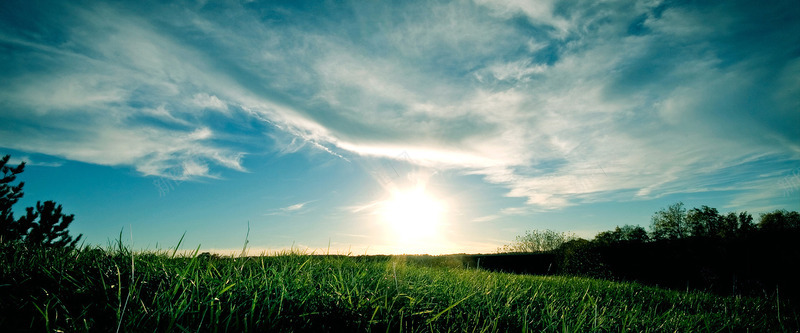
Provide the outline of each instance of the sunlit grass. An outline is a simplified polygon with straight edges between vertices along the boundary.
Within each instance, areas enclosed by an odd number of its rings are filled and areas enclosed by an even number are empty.
[[[525,276],[462,268],[460,262],[438,258],[318,256],[289,252],[276,255],[244,258],[203,256],[180,256],[170,251],[134,253],[123,247],[101,250],[85,249],[73,252],[28,250],[18,247],[4,247],[0,264],[0,326],[13,330],[114,331],[120,326],[120,331],[395,331],[504,332],[508,331],[581,332],[795,331],[798,327],[797,315],[773,299],[719,297],[704,293],[670,291],[628,283],[618,283],[584,278]]]

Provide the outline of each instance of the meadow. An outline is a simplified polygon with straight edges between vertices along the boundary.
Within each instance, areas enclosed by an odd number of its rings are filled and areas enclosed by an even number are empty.
[[[222,257],[194,252],[182,255],[173,251],[132,252],[120,244],[114,248],[50,249],[30,249],[17,245],[5,245],[0,260],[0,325],[5,331],[200,332],[299,331],[431,332],[657,332],[798,331],[797,311],[778,298],[724,297],[696,291],[674,291],[636,284],[577,277],[519,275],[467,268],[455,257],[360,256],[318,255],[293,252],[251,257]]]

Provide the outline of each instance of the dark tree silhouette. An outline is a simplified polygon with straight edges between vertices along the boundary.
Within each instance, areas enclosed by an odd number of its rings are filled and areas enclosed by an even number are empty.
[[[750,235],[757,228],[753,223],[753,217],[748,212],[720,214],[717,209],[704,205],[699,208],[693,208],[687,211],[683,208],[683,204],[679,202],[655,213],[652,219],[651,232],[653,240],[657,241],[664,240],[671,240],[691,237],[728,239]],[[777,211],[767,214],[767,229],[780,225],[791,225],[791,222],[784,222],[791,213]]]
[[[601,245],[607,245],[623,243],[646,243],[649,239],[648,235],[645,229],[638,225],[634,226],[630,225],[626,225],[622,227],[617,226],[614,231],[604,231],[595,236],[595,242]]]
[[[744,212],[739,213],[738,218],[738,234],[741,236],[749,235],[754,231],[756,227],[752,220],[754,220],[751,214]]]
[[[17,203],[23,194],[22,189],[25,182],[20,182],[15,186],[10,183],[16,180],[16,175],[23,172],[25,163],[23,162],[16,167],[7,166],[10,156],[6,154],[0,161],[0,170],[2,173],[2,177],[0,180],[0,243],[18,240],[21,236],[22,232],[18,228],[12,209],[12,206]]]
[[[595,242],[601,245],[609,245],[616,244],[620,242],[621,234],[620,228],[618,225],[614,231],[603,231],[599,233],[595,236],[594,241]]]
[[[16,180],[16,175],[23,173],[25,162],[20,163],[17,167],[7,166],[10,156],[6,155],[0,161],[0,170],[3,174],[0,184],[0,243],[24,242],[26,245],[65,248],[73,248],[83,235],[79,235],[74,239],[70,236],[67,229],[74,219],[74,214],[67,215],[62,213],[62,206],[52,201],[37,202],[36,207],[26,207],[26,215],[15,221],[12,208],[23,195],[22,188],[25,183],[21,182],[16,185],[9,184]]]
[[[654,214],[652,218],[652,223],[651,227],[652,231],[652,238],[655,240],[672,240],[684,238],[689,235],[689,232],[686,221],[686,212],[682,202],[678,202],[665,209],[662,209]]]
[[[720,216],[720,229],[717,236],[728,239],[735,237],[738,233],[738,218],[735,212],[730,212],[726,215]]]
[[[722,230],[722,218],[716,208],[712,208],[708,206],[704,205],[700,208],[693,208],[687,212],[686,219],[686,224],[689,230],[690,235],[696,237],[714,237],[719,236]]]
[[[47,247],[62,247],[73,248],[83,235],[80,235],[74,240],[69,234],[67,229],[74,219],[74,214],[67,215],[62,213],[62,206],[52,201],[46,201],[43,203],[37,202],[36,208],[30,207],[26,208],[26,215],[19,219],[18,223],[22,229],[27,230],[25,237],[25,243],[32,245],[39,245]]]
[[[622,240],[633,243],[644,243],[650,241],[647,231],[642,227],[638,225],[634,226],[628,225],[624,225],[621,230],[623,234]]]
[[[767,231],[777,231],[796,230],[800,230],[800,214],[796,211],[776,210],[772,212],[761,214],[759,223],[758,225],[760,230]]]

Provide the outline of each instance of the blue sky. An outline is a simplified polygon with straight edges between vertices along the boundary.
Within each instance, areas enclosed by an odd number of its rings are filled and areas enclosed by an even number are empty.
[[[472,1],[333,2],[185,1],[3,1],[0,5],[0,153],[28,163],[24,175],[26,195],[19,208],[52,198],[77,217],[71,228],[91,243],[104,244],[122,231],[135,248],[162,249],[175,245],[185,231],[187,247],[223,252],[242,248],[249,223],[251,253],[294,247],[341,253],[490,252],[531,228],[570,231],[587,238],[620,224],[648,225],[654,211],[680,200],[689,208],[706,204],[725,212],[746,210],[755,214],[778,209],[800,210],[800,8],[794,1],[773,1],[767,4],[744,1]],[[407,227],[393,219],[417,208],[386,213],[401,193],[424,193],[425,214],[410,215]]]

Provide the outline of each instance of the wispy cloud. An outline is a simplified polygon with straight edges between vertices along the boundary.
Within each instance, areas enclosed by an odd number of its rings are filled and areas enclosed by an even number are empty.
[[[43,161],[31,158],[30,156],[21,156],[17,157],[13,155],[9,160],[9,165],[13,165],[15,166],[20,164],[24,162],[26,166],[33,166],[54,167],[60,167],[65,163],[62,161]]]
[[[292,212],[301,210],[308,202],[302,202],[304,203],[300,203],[288,206],[284,208],[282,208],[283,211],[288,212]]]
[[[307,207],[307,205],[317,200],[312,200],[308,201],[294,204],[284,207],[272,210],[271,212],[264,214],[265,216],[276,215],[302,214],[308,212],[310,208]]]
[[[11,148],[104,165],[130,165],[143,174],[187,178],[216,176],[220,168],[243,170],[242,160],[251,150],[262,150],[272,141],[284,154],[316,149],[347,160],[364,156],[394,158],[403,150],[419,165],[480,175],[488,182],[508,187],[507,196],[526,198],[530,209],[554,209],[585,202],[659,197],[668,193],[725,190],[731,186],[717,175],[726,171],[743,181],[758,176],[750,166],[777,160],[789,163],[800,161],[800,112],[800,83],[796,80],[800,59],[792,52],[800,42],[800,14],[791,0],[760,6],[744,1],[701,4],[675,4],[658,1],[484,1],[410,2],[394,5],[357,3],[314,6],[228,3],[214,10],[198,5],[127,4],[79,6],[59,3],[57,12],[33,11],[26,20],[39,22],[37,28],[0,24],[0,43],[11,46],[2,65],[0,142]],[[768,191],[766,182],[753,185],[752,191]]]

